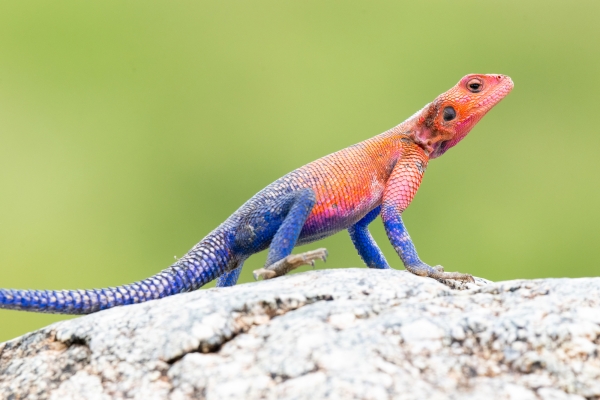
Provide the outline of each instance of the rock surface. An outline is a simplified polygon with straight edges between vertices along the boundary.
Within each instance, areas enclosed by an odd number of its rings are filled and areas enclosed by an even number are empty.
[[[456,290],[435,281],[394,270],[342,269],[308,272],[257,283],[194,292],[137,305],[121,307],[61,322],[0,345],[0,399],[101,399],[124,398],[149,399],[314,399],[318,398],[359,399],[600,399],[600,278],[523,280],[473,285],[469,290]]]

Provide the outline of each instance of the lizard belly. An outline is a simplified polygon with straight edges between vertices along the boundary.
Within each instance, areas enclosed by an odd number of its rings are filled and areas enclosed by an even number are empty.
[[[358,187],[350,187],[342,188],[338,191],[316,190],[317,201],[302,230],[300,235],[299,242],[303,244],[324,238],[341,230],[346,229],[358,222],[369,212],[381,204],[383,192],[385,187],[384,183],[379,180],[374,178],[371,182],[366,182]]]

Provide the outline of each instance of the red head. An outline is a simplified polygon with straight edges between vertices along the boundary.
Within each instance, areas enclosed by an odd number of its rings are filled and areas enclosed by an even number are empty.
[[[416,143],[423,147],[429,154],[430,159],[438,157],[462,140],[480,119],[512,90],[513,83],[509,76],[493,74],[471,74],[462,78],[457,85],[439,96],[421,111],[416,122],[415,130],[411,133]]]

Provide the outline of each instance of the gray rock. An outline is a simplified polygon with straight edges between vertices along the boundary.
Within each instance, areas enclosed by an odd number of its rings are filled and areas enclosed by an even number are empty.
[[[600,399],[600,278],[521,280],[493,283],[480,279],[474,284],[451,286],[396,270],[340,269],[308,272],[257,283],[194,292],[137,305],[116,308],[72,320],[60,322],[0,345],[0,399],[102,399],[123,398],[146,399],[318,399],[455,399]]]

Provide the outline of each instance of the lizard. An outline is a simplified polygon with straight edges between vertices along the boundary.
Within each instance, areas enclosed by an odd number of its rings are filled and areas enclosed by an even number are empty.
[[[311,243],[346,229],[360,257],[369,268],[386,269],[391,268],[367,228],[376,217],[381,216],[389,240],[407,270],[416,275],[441,280],[451,279],[473,281],[472,275],[455,272],[445,272],[442,266],[430,266],[421,260],[402,220],[402,214],[411,202],[420,184],[429,161],[442,155],[466,136],[482,117],[512,90],[514,84],[509,76],[497,74],[469,74],[405,121],[383,133],[304,165],[275,181],[256,194],[172,265],[153,276],[134,283],[101,289],[79,290],[32,290],[0,289],[0,308],[39,312],[69,314],[86,314],[118,306],[144,302],[194,290],[215,279],[219,288],[235,285],[245,260],[252,255],[268,248],[265,267],[253,272],[256,279],[270,279],[283,275],[302,265],[314,265],[316,260],[326,260],[327,250],[323,248],[292,255],[294,246]]]

